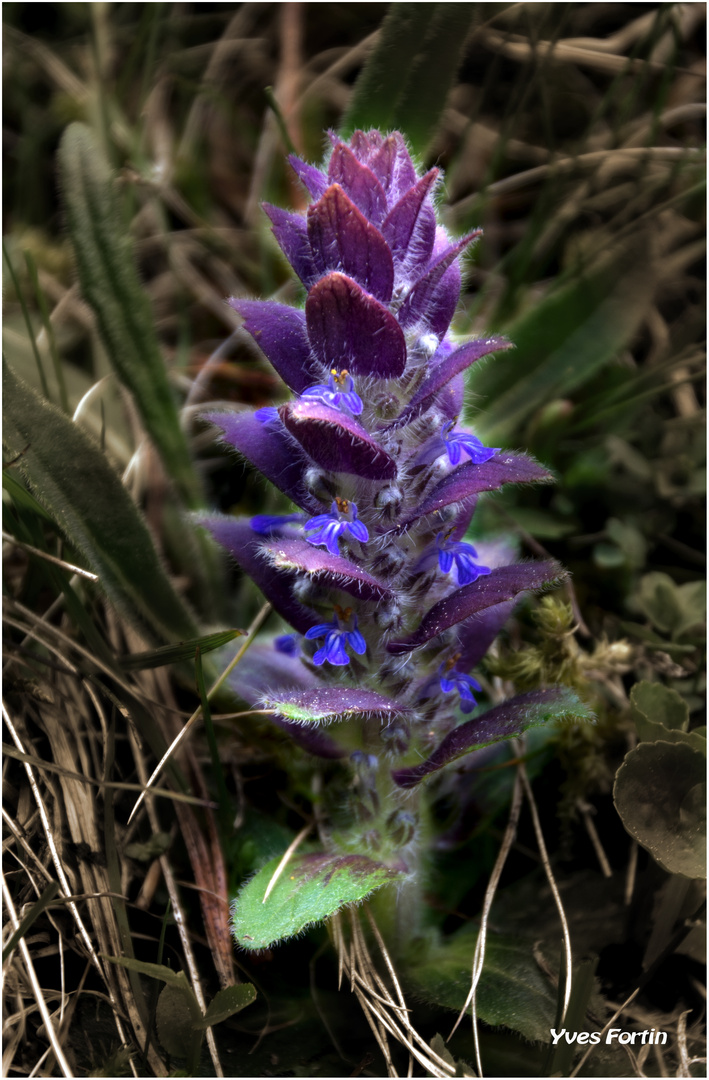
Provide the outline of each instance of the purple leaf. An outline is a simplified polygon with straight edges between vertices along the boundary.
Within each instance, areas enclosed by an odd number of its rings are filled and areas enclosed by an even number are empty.
[[[483,714],[460,725],[447,736],[427,761],[418,765],[392,771],[393,778],[400,787],[412,788],[428,775],[439,770],[458,758],[487,745],[518,736],[531,727],[566,720],[594,720],[593,714],[586,705],[582,703],[573,691],[566,687],[555,687],[525,693],[489,710]]]
[[[325,174],[318,169],[304,162],[295,155],[289,155],[288,159],[291,166],[312,197],[316,199],[320,197],[328,187],[328,180]]]
[[[253,532],[248,519],[239,519],[219,514],[198,514],[195,520],[209,531],[216,542],[222,546],[251,578],[271,603],[276,611],[300,633],[304,634],[313,626],[318,624],[319,616],[298,602],[293,596],[293,574],[275,570],[258,555],[263,539]]]
[[[314,260],[320,275],[332,270],[340,270],[354,279],[381,302],[388,303],[392,297],[394,272],[391,252],[383,236],[361,213],[339,185],[333,184],[319,201],[309,207],[307,218],[307,231]]]
[[[439,322],[443,316],[439,315],[437,319],[432,317],[430,309],[431,301],[435,299],[438,306],[445,305],[453,291],[453,279],[451,275],[451,285],[442,288],[440,297],[436,297],[437,290],[443,285],[442,280],[448,270],[463,250],[481,235],[481,230],[476,230],[449,247],[437,257],[427,271],[416,283],[407,297],[399,312],[399,321],[403,328],[407,328],[423,318],[433,329],[433,322]],[[453,310],[458,297],[456,292]]]
[[[360,163],[349,148],[340,142],[335,148],[330,159],[328,173],[329,183],[338,183],[369,220],[377,226],[381,225],[386,213],[387,207],[386,195],[382,186],[373,172],[365,165]]]
[[[384,379],[398,377],[403,373],[406,362],[406,345],[403,333],[396,319],[390,312],[349,277],[335,271],[322,279],[311,290],[306,301],[305,312],[309,339],[315,354],[329,368],[346,369],[356,375],[367,375]]]
[[[389,205],[393,205],[401,196],[405,192],[416,184],[416,172],[401,134],[396,131],[387,138],[376,152],[367,159],[367,163],[381,182],[387,194]]]
[[[463,372],[448,382],[438,393],[435,400],[435,405],[448,420],[457,420],[464,406],[465,392],[465,378]]]
[[[306,541],[297,539],[284,539],[263,543],[261,551],[275,568],[306,573],[323,585],[340,589],[363,600],[375,600],[390,596],[390,589],[349,560],[341,556],[337,556],[314,546]]]
[[[329,723],[363,715],[383,720],[388,720],[406,715],[408,711],[377,692],[365,689],[341,687],[324,687],[316,689],[301,691],[282,690],[262,695],[263,707],[276,709],[281,716],[292,723]]]
[[[426,268],[434,246],[436,226],[435,213],[432,207],[426,203],[426,198],[432,189],[439,174],[439,170],[434,168],[405,193],[388,214],[382,226],[382,234],[390,246],[395,262],[399,263],[403,262],[408,268]]]
[[[459,670],[466,672],[474,668],[482,659],[511,616],[520,597],[493,606],[484,610],[459,626],[457,651],[460,655],[456,665]]]
[[[262,206],[273,225],[273,233],[281,249],[303,284],[308,288],[317,278],[317,273],[307,233],[307,224],[304,216],[292,213],[264,202]]]
[[[223,433],[222,441],[238,450],[249,462],[274,484],[298,506],[311,513],[319,513],[322,505],[306,488],[303,482],[303,476],[308,463],[292,439],[279,423],[277,427],[260,423],[251,412],[237,413],[215,413],[203,414],[203,418],[221,429]]]
[[[316,675],[303,664],[298,656],[288,656],[276,650],[272,642],[266,643],[257,642],[252,645],[228,678],[228,684],[237,696],[253,708],[262,702],[265,687],[272,694],[287,686],[288,691],[311,690],[319,685]],[[324,759],[337,760],[348,753],[322,731],[287,722],[276,716],[269,718],[271,722],[286,732],[294,742],[307,752]]]
[[[315,463],[328,470],[352,474],[368,479],[393,479],[397,474],[396,463],[353,418],[316,400],[303,399],[280,407],[279,413],[286,427]]]
[[[434,366],[411,400],[408,406],[400,415],[392,426],[397,427],[414,419],[431,406],[435,395],[453,378],[464,371],[480,358],[495,352],[512,348],[511,343],[501,336],[492,338],[475,340],[463,345],[456,349]]]
[[[306,331],[306,321],[303,311],[271,301],[260,301],[231,298],[228,304],[245,319],[244,326],[288,387],[298,394],[320,380],[320,369],[313,359]]]
[[[386,650],[396,655],[404,654],[422,645],[451,627],[486,609],[510,599],[523,591],[538,589],[558,582],[566,576],[565,571],[555,560],[548,560],[494,568],[489,575],[480,577],[474,582],[459,589],[433,606],[424,616],[419,626],[407,640],[389,642]]]
[[[375,155],[384,142],[384,138],[379,131],[373,130],[366,133],[360,130],[356,130],[353,134],[350,140],[351,148],[358,159],[368,165],[371,157]],[[333,145],[337,145],[340,141],[339,137],[335,136],[333,140]]]
[[[398,526],[403,529],[422,516],[436,512],[451,504],[463,501],[483,491],[497,490],[507,483],[523,483],[546,482],[553,480],[553,475],[527,455],[503,451],[481,464],[470,461],[456,468],[439,482],[414,512]]]
[[[462,277],[459,262],[454,262],[445,272],[440,282],[427,302],[425,314],[425,320],[427,328],[440,339],[444,337],[454,316],[460,295]]]

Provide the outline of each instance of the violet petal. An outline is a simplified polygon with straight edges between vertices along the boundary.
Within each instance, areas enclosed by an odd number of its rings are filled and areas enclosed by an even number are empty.
[[[298,539],[284,539],[266,542],[262,545],[260,551],[276,569],[295,571],[305,573],[324,585],[342,590],[363,600],[376,600],[391,596],[391,591],[387,586],[346,558],[315,547],[306,541]]]
[[[320,369],[313,359],[306,331],[306,320],[303,312],[294,308],[274,302],[231,298],[228,304],[245,319],[244,327],[251,335],[258,346],[289,388],[297,394],[319,381]]]
[[[277,428],[259,423],[252,412],[236,413],[224,413],[214,412],[203,414],[203,418],[221,429],[223,433],[222,441],[237,450],[256,468],[298,506],[312,514],[320,512],[322,504],[304,487],[303,476],[308,464],[307,460],[299,451],[293,440],[279,423]]]
[[[496,568],[488,575],[479,577],[476,581],[459,589],[433,606],[424,616],[419,626],[407,640],[389,642],[386,650],[396,655],[404,654],[422,645],[451,627],[466,620],[479,612],[510,599],[522,591],[537,589],[560,582],[567,574],[556,560],[524,563]]]
[[[223,547],[252,579],[279,614],[300,633],[305,634],[312,626],[317,625],[319,618],[317,614],[298,602],[293,596],[293,574],[275,570],[259,556],[262,538],[253,532],[247,519],[240,519],[218,514],[198,514],[195,520],[210,532],[215,541]]]
[[[293,269],[306,287],[310,287],[318,276],[308,238],[307,225],[304,215],[292,213],[267,203],[261,204],[272,223],[274,236]]]
[[[480,358],[495,352],[511,348],[511,343],[501,336],[491,338],[474,340],[456,349],[445,358],[435,365],[417,391],[406,408],[392,426],[397,427],[414,419],[431,406],[435,395],[453,378],[464,371]]]
[[[456,468],[439,482],[424,500],[422,504],[398,526],[403,529],[422,516],[436,512],[453,503],[463,501],[483,491],[497,490],[507,483],[530,483],[549,482],[553,480],[553,475],[527,455],[503,451],[481,464],[470,461]]]
[[[319,198],[327,188],[329,183],[325,174],[315,167],[308,164],[300,159],[295,155],[289,155],[288,160],[298,177],[304,185],[313,198]]]
[[[382,235],[366,218],[348,197],[338,184],[333,184],[320,199],[309,208],[307,218],[307,232],[314,260],[319,274],[340,269],[383,303],[388,303],[392,297],[394,277],[392,256],[386,241]]]
[[[322,687],[317,689],[301,691],[278,691],[262,696],[264,707],[276,709],[281,716],[292,723],[330,723],[362,715],[387,720],[406,715],[407,710],[376,692],[367,689],[340,687]]]
[[[335,148],[329,162],[328,175],[329,183],[338,183],[369,220],[377,226],[381,225],[386,213],[387,207],[386,195],[382,186],[373,172],[365,165],[359,162],[350,149],[340,142]]]
[[[368,479],[393,479],[397,474],[396,463],[353,418],[316,400],[303,399],[280,407],[279,412],[285,426],[317,465],[331,471],[349,473]]]
[[[328,368],[347,369],[354,375],[368,375],[382,379],[398,377],[403,373],[406,362],[406,345],[403,333],[395,317],[381,304],[349,277],[335,272],[321,279],[311,290],[306,301],[305,314],[309,339],[315,354]]]
[[[446,272],[462,252],[481,235],[481,230],[476,230],[449,247],[438,256],[426,272],[412,288],[399,312],[399,321],[405,329],[423,318],[430,324],[431,320],[429,305]]]
[[[448,382],[437,394],[435,400],[435,407],[449,420],[456,420],[462,412],[465,400],[465,375],[461,372]]]
[[[382,226],[382,234],[389,245],[396,263],[402,263],[411,268],[425,268],[428,264],[434,244],[436,227],[435,212],[425,200],[432,189],[439,174],[439,170],[434,168],[409,189],[393,207],[387,216]]]
[[[458,645],[455,651],[460,653],[456,666],[462,671],[468,671],[474,668],[486,654],[495,639],[507,623],[521,597],[495,605],[482,611],[461,625],[458,630]]]
[[[364,132],[360,130],[356,130],[353,134],[350,140],[350,145],[357,158],[363,163],[368,164],[371,157],[375,155],[384,142],[384,138],[380,132],[375,130]],[[333,141],[334,146],[341,141],[337,135]]]
[[[519,695],[462,724],[447,735],[428,760],[418,765],[392,771],[393,780],[404,789],[414,787],[426,776],[439,770],[458,758],[487,745],[518,736],[531,727],[567,720],[594,720],[593,714],[571,689],[564,687],[547,688]]]

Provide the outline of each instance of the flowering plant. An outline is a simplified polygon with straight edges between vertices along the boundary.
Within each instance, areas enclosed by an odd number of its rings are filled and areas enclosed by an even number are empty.
[[[556,561],[514,562],[504,543],[473,546],[466,538],[480,494],[508,484],[550,481],[550,473],[527,455],[485,446],[459,419],[464,403],[464,373],[478,359],[511,346],[503,337],[485,337],[458,344],[449,334],[461,287],[461,257],[479,233],[454,241],[437,221],[434,198],[441,177],[436,167],[419,177],[401,135],[357,131],[347,143],[334,136],[326,172],[293,157],[290,162],[313,200],[304,215],[265,205],[277,241],[308,293],[303,310],[272,301],[233,299],[229,302],[293,395],[284,405],[248,412],[207,414],[227,445],[234,448],[295,504],[293,513],[244,519],[212,514],[201,519],[217,541],[232,555],[294,632],[253,645],[237,671],[235,688],[249,703],[272,711],[272,718],[307,754],[347,762],[350,770],[349,806],[321,826],[321,850],[291,856],[284,875],[277,857],[243,888],[235,904],[234,932],[244,949],[262,949],[394,881],[402,894],[420,880],[425,829],[420,812],[419,784],[457,758],[542,723],[584,710],[566,688],[537,689],[462,720],[475,709],[481,686],[472,673],[509,616],[519,595],[558,582],[564,573]]]

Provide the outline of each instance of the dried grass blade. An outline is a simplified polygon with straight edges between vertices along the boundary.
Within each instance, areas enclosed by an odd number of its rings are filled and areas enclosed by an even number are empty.
[[[23,936],[19,940],[19,946],[36,1001],[53,1051],[60,1069],[65,1077],[73,1077],[73,1074],[59,1042],[35,971],[27,945]],[[16,933],[20,927],[10,893],[3,874],[2,879],[2,889],[5,905],[13,927]]]

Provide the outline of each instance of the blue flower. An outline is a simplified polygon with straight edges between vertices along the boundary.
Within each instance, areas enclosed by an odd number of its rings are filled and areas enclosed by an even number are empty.
[[[304,636],[309,640],[315,640],[324,637],[325,641],[323,646],[314,653],[313,660],[314,665],[322,665],[325,661],[336,666],[343,666],[349,663],[350,659],[346,651],[346,645],[356,654],[363,655],[366,651],[366,642],[357,628],[357,620],[350,608],[344,609],[335,604],[335,617],[331,622],[319,624],[308,630]]]
[[[255,419],[260,423],[267,425],[273,425],[274,421],[280,423],[280,418],[278,408],[273,406],[267,406],[259,409],[253,414]]]
[[[483,687],[471,676],[458,671],[455,668],[459,653],[439,666],[437,678],[441,689],[445,694],[457,690],[459,694],[461,711],[465,713],[471,712],[477,705],[472,690],[481,691]]]
[[[338,541],[343,532],[347,532],[361,542],[365,542],[370,538],[365,524],[359,519],[356,503],[337,497],[331,505],[331,514],[317,515],[305,523],[304,528],[305,532],[317,530],[314,535],[306,538],[313,545],[325,544],[332,555],[339,555]]]
[[[363,412],[363,405],[362,401],[353,388],[353,380],[346,369],[341,370],[331,369],[328,384],[318,384],[303,391],[301,396],[322,401],[333,408],[339,409],[343,406],[356,416]]]
[[[284,634],[274,639],[273,643],[276,650],[282,654],[295,657],[300,653],[296,635],[292,634]]]
[[[257,515],[251,518],[250,524],[252,529],[257,533],[261,535],[268,535],[273,532],[280,529],[285,525],[291,522],[300,522],[305,518],[305,514],[295,513],[288,515]]]
[[[438,562],[440,570],[444,573],[449,573],[455,564],[458,584],[462,586],[473,582],[480,576],[490,574],[490,568],[478,564],[474,561],[477,556],[476,549],[469,543],[450,539],[451,531],[438,533],[435,541],[438,554]]]
[[[451,420],[444,425],[440,437],[444,448],[448,455],[450,463],[455,466],[460,462],[462,453],[467,453],[471,461],[478,465],[492,458],[499,448],[486,448],[479,439],[470,432],[460,431],[456,432],[452,430],[455,425],[456,420]]]

